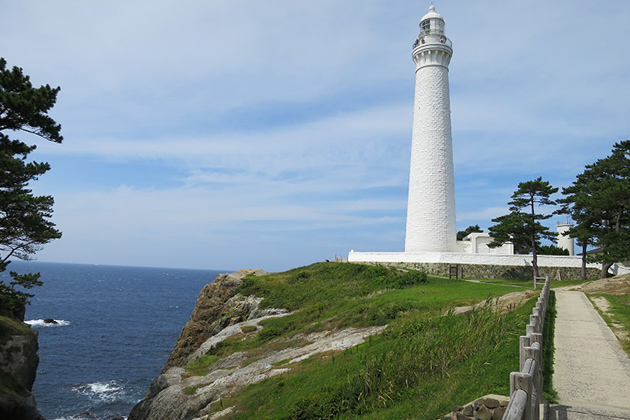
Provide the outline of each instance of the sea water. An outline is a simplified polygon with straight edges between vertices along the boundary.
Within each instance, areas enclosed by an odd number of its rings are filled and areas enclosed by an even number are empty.
[[[49,420],[80,418],[99,420],[128,415],[132,407],[144,397],[151,380],[159,375],[180,332],[192,312],[197,296],[204,285],[212,281],[220,271],[63,264],[15,261],[11,263],[8,270],[20,272],[41,272],[44,285],[31,290],[35,295],[26,312],[25,321],[39,332],[39,365],[33,391],[39,411]],[[55,319],[57,324],[44,323],[45,318]]]

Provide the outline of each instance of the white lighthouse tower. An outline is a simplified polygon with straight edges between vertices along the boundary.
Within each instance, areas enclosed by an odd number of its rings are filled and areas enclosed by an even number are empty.
[[[405,252],[456,252],[456,230],[454,185],[448,68],[452,55],[452,44],[444,32],[445,22],[434,6],[430,6],[429,11],[421,20],[419,37],[413,45],[412,56],[416,70],[415,97],[406,233]]]

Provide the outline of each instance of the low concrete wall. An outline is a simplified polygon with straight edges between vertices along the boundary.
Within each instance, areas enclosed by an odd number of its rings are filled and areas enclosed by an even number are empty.
[[[355,252],[351,251],[348,257],[348,262],[375,263],[420,269],[432,274],[445,276],[449,276],[449,267],[453,265],[459,265],[463,272],[465,278],[490,278],[531,279],[533,276],[532,259],[531,255],[472,254],[460,253],[417,253]],[[539,272],[541,276],[548,276],[552,279],[564,280],[569,279],[579,279],[581,275],[581,257],[571,256],[560,256],[538,255]],[[601,268],[600,264],[587,264],[587,277],[595,279],[600,277]],[[616,264],[612,269],[614,274],[623,274],[630,273],[630,268]]]
[[[499,278],[508,279],[531,280],[533,277],[533,268],[530,266],[509,266],[487,265],[465,264],[458,264],[461,278],[469,278],[486,279]],[[400,267],[411,268],[424,271],[430,274],[441,276],[448,276],[450,267],[455,264],[443,263],[406,263],[402,262],[396,263],[364,262],[368,264],[379,264]],[[581,269],[562,267],[539,267],[539,275],[548,277],[553,280],[560,280],[579,279],[581,276]],[[600,269],[587,268],[587,277],[590,279],[598,279],[600,275]]]

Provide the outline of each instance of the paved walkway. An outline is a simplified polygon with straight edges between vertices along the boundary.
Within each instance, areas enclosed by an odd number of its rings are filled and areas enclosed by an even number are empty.
[[[557,312],[554,343],[555,347],[553,385],[558,392],[560,405],[552,406],[549,418],[553,420],[592,419],[630,419],[630,361],[620,346],[617,339],[582,292],[574,291],[556,290]]]

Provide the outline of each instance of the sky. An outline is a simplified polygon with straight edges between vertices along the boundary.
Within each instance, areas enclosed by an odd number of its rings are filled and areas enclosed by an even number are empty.
[[[254,267],[276,272],[359,251],[403,251],[404,245],[415,75],[410,49],[419,32],[418,23],[432,3],[409,0],[263,0],[90,0],[0,0],[0,56],[29,75],[33,84],[62,87],[51,116],[62,125],[63,144],[55,144],[21,134],[15,137],[38,146],[32,158],[50,163],[52,169],[31,185],[36,193],[55,196],[53,220],[64,236],[37,253],[38,261],[231,270]],[[449,71],[458,229],[477,224],[487,230],[493,218],[508,212],[507,202],[519,183],[541,177],[557,187],[568,187],[585,166],[609,154],[615,142],[630,138],[630,2],[623,0],[600,2],[578,0],[534,1],[445,0],[432,2],[444,18],[454,52]],[[549,226],[567,219],[554,216]]]

